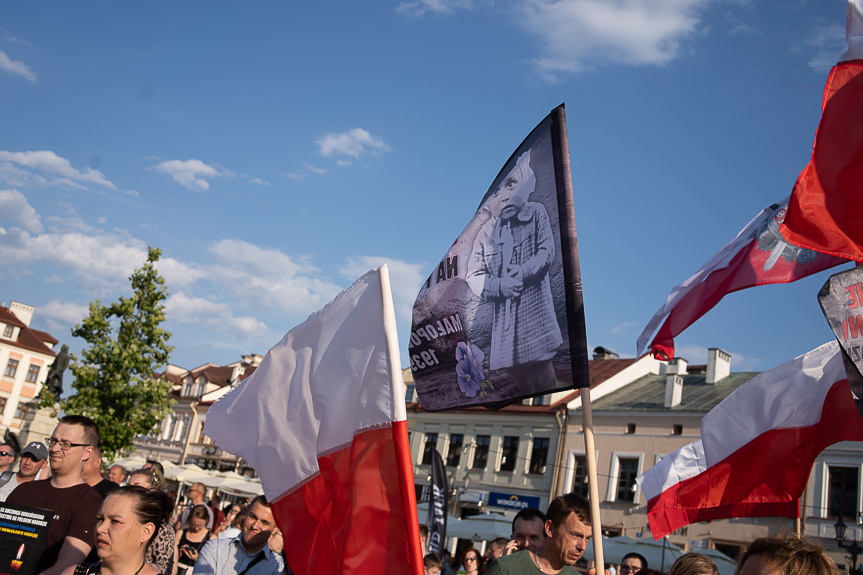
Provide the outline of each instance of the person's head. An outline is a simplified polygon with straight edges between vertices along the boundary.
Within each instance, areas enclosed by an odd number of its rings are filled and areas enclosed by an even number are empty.
[[[22,478],[26,480],[35,478],[47,462],[48,454],[48,449],[44,443],[36,442],[30,442],[22,451],[18,474],[20,484]]]
[[[424,567],[424,571],[425,575],[439,575],[442,566],[442,562],[438,555],[434,553],[430,553],[425,555],[423,561]]]
[[[111,492],[104,501],[96,519],[96,550],[99,557],[108,564],[117,559],[123,559],[139,554],[143,558],[160,525],[169,521],[172,513],[172,502],[164,493],[145,489],[137,486],[125,486]]]
[[[265,496],[257,496],[250,502],[242,527],[242,541],[247,553],[252,553],[264,547],[267,543],[273,531],[276,527],[276,523],[270,505]]]
[[[201,504],[193,506],[186,521],[186,529],[193,533],[198,533],[207,530],[210,518],[210,516],[206,506]]]
[[[546,517],[541,511],[531,508],[525,508],[518,512],[512,522],[512,539],[516,541],[516,544],[519,550],[529,549],[534,550],[545,541],[544,525],[546,521]]]
[[[47,441],[50,467],[54,476],[61,477],[78,474],[83,475],[83,464],[89,460],[99,442],[99,432],[96,423],[88,417],[79,415],[67,415],[62,418],[50,437]]]
[[[570,493],[559,496],[552,500],[547,511],[545,526],[546,541],[543,548],[547,550],[547,556],[552,562],[572,566],[581,558],[592,536],[592,528],[590,522],[590,508],[586,499],[575,493]]]
[[[419,525],[419,530],[421,545],[421,549],[424,555],[425,554],[429,532],[428,526],[424,524]]]
[[[504,554],[506,545],[508,541],[505,537],[500,537],[493,540],[490,545],[490,553],[491,557],[495,559],[500,558]]]
[[[84,464],[82,471],[85,481],[92,485],[99,483],[103,479],[101,475],[101,464],[102,460],[100,448],[94,447],[91,456]]]
[[[118,484],[122,484],[125,480],[127,475],[127,470],[122,466],[118,464],[114,464],[110,469],[108,475],[108,479],[113,482]]]
[[[673,564],[667,575],[719,575],[718,568],[711,558],[706,555],[698,553],[687,553],[677,558]]]
[[[143,468],[132,472],[129,476],[129,485],[134,485],[143,487],[147,489],[161,489],[161,478],[157,472],[152,468]]]
[[[741,557],[734,575],[839,575],[839,571],[832,559],[825,554],[821,545],[809,538],[789,531],[776,536],[759,538],[752,542]]]
[[[16,458],[16,453],[13,446],[6,443],[0,443],[0,471],[10,470]]]
[[[482,560],[478,550],[472,547],[470,547],[463,552],[460,559],[461,564],[467,572],[478,571],[481,566],[482,568]]]
[[[620,571],[622,575],[634,575],[643,569],[647,569],[649,567],[646,558],[637,552],[629,552],[622,557]]]
[[[528,197],[534,190],[536,182],[535,174],[530,166],[530,150],[521,155],[512,171],[505,177],[495,192],[496,202],[500,207],[500,217],[505,220],[510,219],[518,214],[521,210]]]
[[[193,483],[188,492],[188,496],[191,501],[196,505],[203,503],[205,497],[206,491],[206,487],[201,483]]]

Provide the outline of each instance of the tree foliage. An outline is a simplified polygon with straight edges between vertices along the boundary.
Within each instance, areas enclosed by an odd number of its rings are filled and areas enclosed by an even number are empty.
[[[165,318],[163,301],[169,296],[164,280],[154,267],[162,252],[158,249],[149,247],[147,262],[129,277],[134,295],[104,306],[99,300],[90,303],[88,317],[72,330],[72,335],[84,339],[89,345],[78,357],[72,354],[70,366],[75,378],[72,386],[76,393],[62,400],[59,407],[64,413],[88,415],[98,423],[101,435],[101,449],[106,459],[113,460],[114,456],[130,449],[136,436],[152,433],[168,412],[173,402],[170,396],[171,384],[164,378],[156,375],[167,363],[173,347],[168,344],[171,334],[160,327]],[[50,401],[43,395],[43,403]]]

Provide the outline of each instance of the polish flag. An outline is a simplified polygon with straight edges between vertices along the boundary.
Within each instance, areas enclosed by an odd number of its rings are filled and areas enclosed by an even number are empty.
[[[810,161],[801,174],[792,192],[787,218],[782,230],[783,234],[796,244],[817,251],[863,261],[863,220],[859,216],[863,194],[863,0],[849,0],[846,33],[849,50],[829,74],[822,101],[822,116],[817,132]]]
[[[827,447],[841,441],[863,441],[863,420],[857,411],[845,373],[839,345],[834,340],[758,376],[737,389],[702,419],[701,439],[662,459],[659,463],[636,479],[648,502],[648,517],[652,534],[656,540],[691,523],[731,517],[798,516],[798,503],[816,457]]]
[[[364,275],[334,300],[291,331],[269,352],[254,373],[209,409],[204,430],[221,448],[244,458],[257,471],[284,538],[287,562],[296,574],[334,575],[345,573],[377,575],[386,571],[422,575],[423,571],[404,398],[394,313],[387,266],[383,266]]]
[[[787,198],[764,209],[740,231],[735,238],[710,258],[696,273],[672,290],[665,303],[654,315],[637,340],[637,355],[641,356],[649,348],[657,359],[670,360],[674,358],[674,338],[713,308],[727,294],[744,289],[761,285],[791,282],[843,263],[848,260],[797,247],[790,242],[778,231],[785,218]]]

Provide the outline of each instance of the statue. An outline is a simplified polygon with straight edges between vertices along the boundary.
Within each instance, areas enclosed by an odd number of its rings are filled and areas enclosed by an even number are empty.
[[[63,344],[60,351],[51,365],[49,369],[45,384],[50,392],[54,395],[56,402],[59,402],[63,391],[63,375],[69,363],[69,350],[67,345]]]

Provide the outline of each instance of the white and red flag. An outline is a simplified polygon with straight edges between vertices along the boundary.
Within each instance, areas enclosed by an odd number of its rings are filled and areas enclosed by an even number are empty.
[[[863,441],[863,421],[856,408],[846,376],[838,342],[830,342],[756,377],[737,389],[702,419],[701,439],[662,459],[659,463],[636,479],[648,502],[648,517],[652,534],[656,540],[690,523],[731,517],[798,516],[798,503],[817,455],[827,447],[842,440]]]
[[[659,359],[671,360],[674,356],[674,338],[715,306],[726,294],[760,285],[791,282],[843,263],[848,260],[797,247],[780,234],[780,227],[785,218],[787,198],[764,209],[740,231],[735,238],[710,258],[696,273],[672,290],[665,303],[654,315],[637,340],[637,355],[642,355],[647,349]],[[650,339],[659,326],[657,334]]]
[[[385,265],[364,275],[335,299],[292,330],[269,352],[254,373],[209,409],[204,430],[221,448],[241,456],[256,469],[286,543],[285,554],[295,574],[334,575],[344,573],[376,575],[386,571],[422,575],[423,571],[403,389],[393,307],[387,269]]]
[[[863,0],[849,0],[846,35],[849,49],[838,64],[832,68],[827,80],[822,101],[822,116],[817,132],[810,161],[797,180],[790,199],[787,218],[782,229],[784,235],[799,246],[863,262],[863,220],[859,217],[863,192]]]

